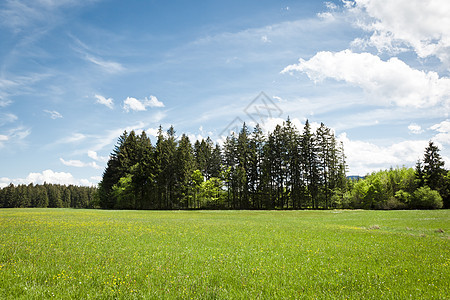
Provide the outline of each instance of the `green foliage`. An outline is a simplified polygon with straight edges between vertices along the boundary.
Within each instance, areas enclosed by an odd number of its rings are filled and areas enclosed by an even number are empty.
[[[351,202],[350,207],[356,208],[373,209],[404,209],[410,207],[410,196],[416,189],[416,177],[414,169],[402,167],[393,169],[374,172],[363,179],[356,181],[353,185],[351,192]]]
[[[413,194],[411,198],[411,207],[418,209],[438,209],[443,207],[443,202],[442,198],[438,192],[434,190],[430,189],[430,187],[426,186],[425,187],[421,187],[416,190]]]
[[[65,207],[82,208],[94,208],[98,207],[97,188],[93,187],[74,186],[72,185],[67,186],[63,185],[51,184],[44,183],[43,185],[35,185],[31,184],[27,185],[21,185],[15,186],[11,184],[0,190],[0,208],[11,208],[20,207],[24,208],[29,207],[39,207],[44,208],[48,207],[59,208]]]
[[[118,183],[113,186],[112,191],[112,195],[116,200],[117,202],[115,207],[121,209],[135,209],[136,198],[135,195],[135,191],[132,185],[132,179],[133,181],[132,175],[128,174],[127,176],[120,178]]]
[[[305,123],[304,134],[300,134],[288,118],[282,125],[278,125],[266,138],[258,124],[252,133],[245,123],[239,133],[227,137],[222,149],[219,145],[214,146],[210,138],[195,142],[193,146],[185,134],[178,141],[175,137],[175,131],[172,127],[164,134],[161,126],[154,148],[144,131],[139,136],[133,131],[121,135],[111,155],[99,186],[99,202],[101,207],[119,209],[185,209],[214,208],[255,209],[328,208],[341,202],[343,195],[347,189],[347,182],[345,178],[345,162],[342,147],[338,147],[333,132],[323,124],[316,133],[312,133],[308,121]]]

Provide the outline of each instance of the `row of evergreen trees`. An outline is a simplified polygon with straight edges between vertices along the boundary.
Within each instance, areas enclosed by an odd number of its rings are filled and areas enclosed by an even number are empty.
[[[431,140],[422,159],[417,162],[415,169],[405,167],[379,171],[355,180],[345,179],[345,164],[342,147],[337,145],[332,132],[323,125],[313,134],[307,121],[302,134],[298,133],[288,120],[267,136],[263,135],[258,125],[251,134],[245,124],[239,135],[230,135],[222,148],[213,144],[210,139],[198,141],[192,146],[185,135],[177,143],[172,127],[165,136],[161,130],[154,148],[144,132],[140,135],[124,133],[120,138],[106,169],[100,188],[57,185],[45,183],[41,185],[10,185],[0,190],[0,207],[49,207],[143,209],[218,208],[251,209],[330,208],[399,209],[450,208],[450,171],[444,168],[444,162],[436,145]],[[304,149],[313,149],[315,153],[308,153]]]
[[[265,135],[258,124],[252,131],[245,123],[238,134],[232,134],[226,138],[223,147],[213,144],[210,138],[192,144],[188,137],[184,134],[177,140],[173,126],[165,134],[161,127],[154,146],[144,131],[138,135],[133,131],[121,135],[111,155],[99,186],[99,201],[101,208],[134,209],[186,209],[209,208],[240,209],[280,209],[331,208],[333,196],[345,194],[347,186],[345,160],[342,144],[338,143],[333,132],[323,124],[313,133],[307,120],[301,134],[288,118],[282,125],[277,125],[274,131]]]
[[[60,208],[64,207],[79,208],[91,208],[98,207],[98,196],[96,187],[90,187],[69,185],[69,186],[45,183],[42,185],[36,185],[32,184],[15,186],[11,184],[0,190],[0,207],[4,208],[21,207],[45,207]]]

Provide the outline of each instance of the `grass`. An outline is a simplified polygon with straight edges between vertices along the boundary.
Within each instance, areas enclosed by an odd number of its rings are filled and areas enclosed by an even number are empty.
[[[0,214],[0,299],[41,299],[45,298],[98,299],[373,299],[450,299],[449,271],[450,255],[449,223],[450,211],[180,211],[113,211],[58,209],[1,209]]]

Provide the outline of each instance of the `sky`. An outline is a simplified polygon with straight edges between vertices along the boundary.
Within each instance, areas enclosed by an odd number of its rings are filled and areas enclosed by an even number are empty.
[[[450,161],[450,2],[446,0],[383,0],[327,1],[251,0],[247,1],[65,0],[1,0],[0,5],[0,185],[39,183],[94,185],[100,181],[109,156],[123,130],[146,131],[154,144],[159,125],[166,129],[173,125],[178,135],[186,133],[192,141],[210,136],[217,143],[245,121],[250,127],[259,122],[267,133],[289,117],[301,132],[307,118],[314,128],[322,122],[333,130],[344,146],[350,175],[364,175],[370,172],[391,167],[413,167],[431,140],[438,145],[449,169]]]

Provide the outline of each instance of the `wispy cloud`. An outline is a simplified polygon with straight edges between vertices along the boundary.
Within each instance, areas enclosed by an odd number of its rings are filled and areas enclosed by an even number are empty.
[[[97,100],[96,102],[100,104],[104,105],[111,109],[113,109],[114,103],[112,98],[106,98],[103,96],[96,94],[95,97]]]
[[[52,110],[54,111],[46,110],[45,110],[43,111],[47,113],[51,116],[49,117],[53,119],[63,118],[63,117],[59,112]]]
[[[70,135],[60,139],[53,143],[52,145],[65,144],[78,143],[86,139],[88,137],[84,134],[76,132],[75,132],[71,134]]]
[[[67,160],[67,161],[62,158],[60,158],[60,161],[63,165],[68,166],[81,168],[84,167],[91,167],[96,169],[100,169],[102,168],[95,163],[97,162],[92,162],[86,163],[79,160]]]
[[[23,0],[5,0],[3,4],[0,7],[0,25],[9,28],[15,32],[19,32],[24,29],[33,26],[47,26],[50,24],[56,24],[64,20],[61,14],[61,12],[65,9],[87,5],[97,1],[93,0],[47,0],[43,1]]]
[[[31,134],[31,129],[21,126],[7,130],[4,134],[0,134],[0,148],[4,147],[6,143],[11,144],[23,144],[25,139]]]
[[[91,55],[86,54],[85,59],[90,62],[100,67],[105,71],[109,73],[117,73],[125,70],[125,68],[120,63],[112,61],[105,60],[102,58]]]
[[[11,113],[0,113],[0,126],[2,126],[8,123],[11,123],[17,120],[18,118],[17,116]]]

